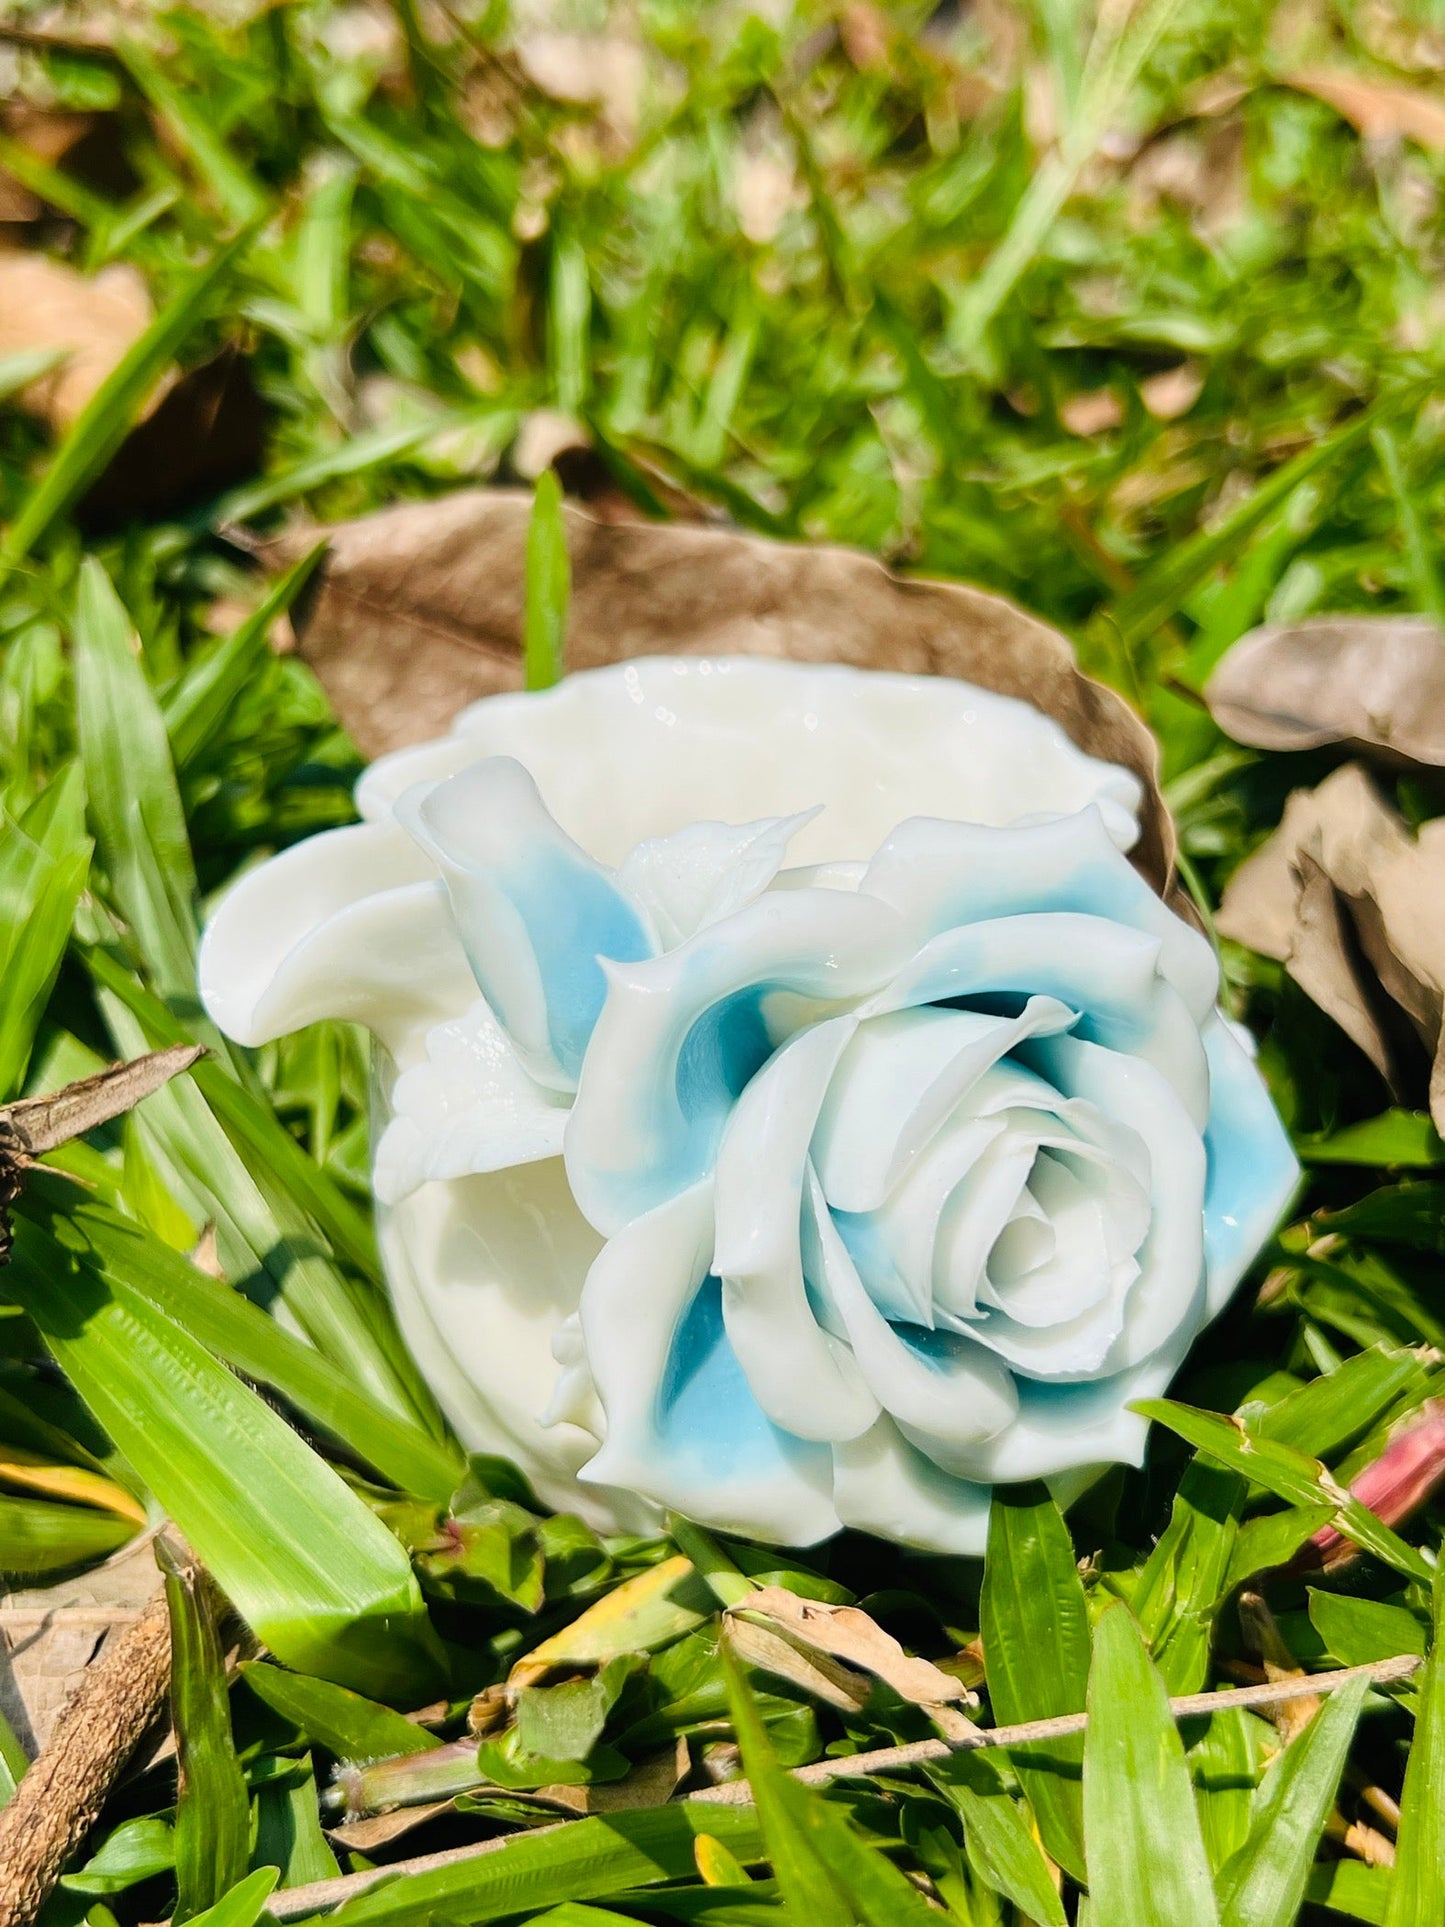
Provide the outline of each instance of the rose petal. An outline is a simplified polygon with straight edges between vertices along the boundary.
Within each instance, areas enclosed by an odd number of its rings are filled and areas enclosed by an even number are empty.
[[[1074,1021],[1073,1013],[1051,998],[1035,998],[1014,1018],[925,1006],[880,1014],[862,1021],[840,1063],[821,1110],[813,1155],[828,1201],[837,1209],[858,1214],[877,1209],[971,1087],[1027,1038],[1065,1031]]]
[[[403,1337],[465,1448],[513,1459],[549,1507],[580,1513],[601,1530],[654,1531],[661,1517],[656,1506],[624,1492],[577,1486],[578,1470],[596,1450],[596,1436],[574,1424],[543,1425],[559,1379],[553,1335],[577,1307],[584,1281],[601,1243],[571,1200],[560,1159],[423,1187],[397,1206],[379,1208],[376,1228]]]
[[[652,955],[656,946],[637,909],[607,872],[559,829],[526,769],[508,757],[485,759],[435,785],[419,785],[398,799],[396,818],[439,866],[477,983],[529,1072],[539,1081],[563,1090],[572,1089],[607,989],[600,958],[629,962]]]
[[[619,882],[630,898],[644,910],[665,949],[676,947],[703,928],[736,911],[767,889],[782,866],[790,841],[820,813],[822,806],[787,817],[771,817],[740,825],[709,822],[691,824],[669,836],[644,840],[631,851],[618,869]]]
[[[1209,1076],[1196,1019],[1172,985],[1159,974],[1162,946],[1159,936],[1096,916],[1066,910],[1001,917],[948,930],[928,941],[875,1002],[882,1011],[993,994],[1051,997],[1078,1014],[1073,1033],[1110,1049],[1144,1057],[1175,1084],[1200,1129],[1208,1116]]]
[[[913,1326],[891,1326],[873,1304],[833,1221],[816,1177],[809,1178],[811,1208],[804,1220],[804,1267],[810,1283],[844,1327],[866,1383],[907,1437],[947,1470],[957,1470],[958,1454],[1002,1433],[1016,1414],[1018,1401],[1011,1375],[970,1340]]]
[[[811,1544],[839,1529],[831,1498],[831,1458],[827,1447],[798,1441],[771,1424],[754,1398],[724,1328],[720,1281],[708,1274],[713,1242],[712,1185],[707,1181],[680,1192],[607,1243],[588,1275],[580,1305],[588,1358],[607,1422],[606,1440],[581,1477],[634,1489],[707,1525],[799,1545]]]
[[[993,1345],[1024,1372],[1063,1379],[1112,1374],[1140,1362],[1182,1330],[1193,1336],[1204,1317],[1203,1202],[1207,1163],[1203,1145],[1174,1088],[1149,1064],[1070,1037],[1042,1040],[1027,1047],[1029,1058],[1059,1089],[1095,1107],[1105,1118],[1124,1122],[1149,1149],[1152,1217],[1148,1235],[1138,1252],[1139,1275],[1128,1294],[1122,1329],[1099,1367],[1069,1371],[1064,1360],[1033,1358],[1038,1347],[1022,1330],[991,1319],[979,1340]]]
[[[422,1184],[560,1156],[567,1109],[557,1094],[538,1085],[523,1069],[505,1033],[480,1000],[464,1016],[432,1028],[426,1035],[426,1060],[401,1073],[388,1095],[391,1118],[380,1138],[374,1157],[373,1184],[378,1199],[394,1204]]]
[[[989,1486],[971,1483],[946,1473],[904,1438],[891,1419],[884,1415],[862,1437],[834,1446],[834,1503],[842,1524],[902,1544],[954,1555],[982,1556],[986,1548],[991,1494]]]
[[[241,1044],[257,1045],[324,1017],[370,1024],[395,1054],[403,1055],[415,1029],[454,1013],[474,996],[474,986],[448,912],[445,894],[424,857],[392,826],[359,825],[316,835],[244,875],[227,892],[207,925],[197,961],[200,997],[217,1024]]]
[[[566,1137],[567,1165],[577,1200],[593,1223],[608,1235],[700,1179],[710,1169],[730,1110],[746,1084],[784,1040],[804,1024],[832,1014],[876,988],[899,962],[901,934],[895,917],[880,903],[838,891],[769,893],[679,948],[644,963],[609,967],[607,999],[589,1047]]]
[[[1225,1020],[1215,1015],[1201,1032],[1211,1075],[1211,1111],[1205,1141],[1209,1168],[1204,1201],[1205,1251],[1207,1270],[1207,1315],[1212,1318],[1224,1307],[1242,1276],[1284,1213],[1299,1179],[1299,1164],[1258,1069]]]
[[[1218,967],[1208,941],[1174,915],[1121,854],[1096,806],[1053,821],[995,829],[965,823],[919,818],[900,823],[871,861],[859,889],[892,905],[908,922],[919,944],[954,927],[1025,914],[1076,911],[1136,929],[1160,941],[1159,972],[1181,995],[1198,1023],[1208,1017],[1218,993]]]
[[[806,1293],[799,1234],[809,1144],[827,1083],[855,1025],[850,1016],[811,1026],[787,1042],[745,1088],[730,1117],[718,1153],[715,1186],[716,1241],[712,1269],[722,1279],[725,1329],[755,1398],[771,1420],[799,1437],[822,1440],[846,1439],[868,1429],[879,1410],[847,1345],[821,1328]]]

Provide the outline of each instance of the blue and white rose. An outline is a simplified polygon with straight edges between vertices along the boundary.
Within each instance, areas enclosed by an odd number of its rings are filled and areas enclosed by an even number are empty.
[[[365,823],[315,838],[242,879],[215,916],[202,953],[202,992],[218,1023],[253,1044],[325,1015],[362,1020],[378,1035],[382,1120],[374,1171],[383,1251],[404,1332],[464,1440],[516,1458],[545,1498],[605,1525],[645,1529],[663,1507],[764,1540],[810,1544],[847,1525],[945,1552],[982,1550],[991,1484],[1044,1476],[1065,1496],[1110,1462],[1139,1460],[1146,1429],[1129,1404],[1163,1391],[1201,1327],[1222,1308],[1285,1205],[1297,1167],[1249,1053],[1220,1012],[1214,955],[1130,867],[1139,786],[1126,771],[1090,759],[1028,706],[964,685],[781,662],[653,659],[579,676],[547,695],[494,698],[467,711],[451,737],[373,765],[358,792]]]

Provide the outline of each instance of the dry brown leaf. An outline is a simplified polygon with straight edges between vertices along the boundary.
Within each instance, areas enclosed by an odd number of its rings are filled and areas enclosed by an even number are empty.
[[[560,1784],[544,1787],[531,1794],[517,1795],[579,1816],[650,1808],[665,1805],[692,1768],[687,1740],[679,1735],[672,1745],[642,1759],[622,1781],[587,1785]]]
[[[1059,407],[1059,417],[1065,428],[1076,436],[1087,437],[1119,427],[1124,417],[1124,407],[1118,396],[1111,388],[1105,387],[1081,392],[1066,399]]]
[[[860,1711],[871,1695],[871,1682],[859,1673],[836,1662],[828,1653],[794,1638],[782,1627],[733,1613],[727,1620],[727,1643],[742,1662],[784,1681],[809,1696],[847,1715]]]
[[[573,573],[566,656],[574,670],[650,653],[746,653],[960,677],[1031,703],[1054,717],[1082,750],[1132,769],[1146,788],[1135,864],[1161,892],[1172,882],[1174,836],[1157,784],[1157,748],[1147,727],[1118,695],[1082,675],[1066,638],[1002,598],[959,583],[897,577],[866,555],[842,548],[781,543],[729,530],[676,525],[608,523],[569,505],[564,512]],[[525,536],[532,498],[523,491],[473,489],[433,502],[407,504],[331,529],[328,553],[293,616],[301,647],[361,749],[371,756],[442,733],[465,702],[520,685]],[[267,566],[283,569],[314,545],[316,530],[297,528],[263,547]]]
[[[327,1835],[333,1843],[353,1851],[369,1854],[453,1808],[454,1801],[449,1799],[428,1804],[403,1808],[326,1828]]]
[[[139,184],[125,151],[122,115],[111,111],[71,111],[12,98],[0,110],[0,132],[34,156],[94,192],[118,201],[128,198]],[[40,219],[48,210],[40,197],[0,169],[0,222],[29,223]]]
[[[1151,416],[1160,421],[1174,420],[1187,413],[1197,400],[1202,390],[1204,378],[1202,367],[1193,362],[1186,361],[1147,378],[1140,383],[1139,392],[1144,405]]]
[[[1295,792],[1274,835],[1234,873],[1216,918],[1220,932],[1282,962],[1308,995],[1339,1024],[1374,1063],[1397,1098],[1408,1099],[1419,1077],[1417,1042],[1430,1058],[1429,1103],[1437,1128],[1445,1126],[1445,831],[1445,818],[1427,822],[1413,838],[1401,817],[1381,799],[1361,765],[1349,763],[1313,791]]]
[[[0,357],[38,349],[65,349],[66,360],[21,391],[22,404],[57,430],[67,428],[154,316],[144,278],[129,264],[111,264],[91,279],[40,253],[0,253]]]
[[[964,1684],[925,1659],[909,1655],[899,1642],[858,1606],[839,1606],[801,1597],[782,1587],[768,1586],[753,1592],[737,1611],[765,1617],[781,1631],[821,1653],[843,1661],[884,1681],[902,1698],[923,1706],[971,1698]]]
[[[264,453],[265,410],[251,375],[249,360],[230,344],[206,361],[180,374],[131,431],[77,508],[77,519],[88,532],[106,530],[141,518],[170,516],[258,472]]]
[[[1204,692],[1217,724],[1238,741],[1266,749],[1296,751],[1341,741],[1390,762],[1445,765],[1445,630],[1425,616],[1330,615],[1255,629],[1233,646],[1215,669]]]
[[[157,1575],[150,1533],[137,1538],[107,1561],[74,1578],[0,1593],[0,1708],[29,1755],[34,1756],[48,1742],[57,1717],[90,1662],[116,1632],[132,1626],[156,1591]]]
[[[1336,110],[1366,139],[1386,140],[1407,137],[1434,150],[1445,150],[1445,99],[1438,93],[1345,70],[1311,68],[1294,71],[1284,76],[1287,84],[1317,97]]]

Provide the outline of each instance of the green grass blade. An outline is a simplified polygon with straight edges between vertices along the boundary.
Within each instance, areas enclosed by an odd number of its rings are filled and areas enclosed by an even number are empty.
[[[129,617],[99,561],[91,559],[82,566],[74,627],[77,731],[97,845],[112,894],[136,948],[164,997],[195,999],[194,955],[198,934],[195,906],[196,878],[186,823],[161,713],[137,652]]]
[[[278,1324],[238,1292],[202,1272],[101,1201],[80,1199],[70,1190],[58,1198],[38,1184],[31,1188],[24,1205],[27,1222],[17,1247],[16,1264],[34,1263],[40,1275],[70,1251],[147,1299],[160,1312],[182,1326],[229,1366],[279,1393],[315,1424],[402,1490],[441,1503],[454,1491],[466,1469],[457,1448],[434,1439],[372,1398],[350,1374]]]
[[[1126,648],[1144,641],[1173,618],[1192,591],[1217,568],[1228,562],[1253,530],[1282,506],[1302,483],[1327,468],[1367,438],[1376,422],[1402,408],[1404,397],[1394,396],[1355,414],[1275,470],[1216,523],[1203,528],[1171,550],[1116,603],[1112,617]]]
[[[1206,1461],[1196,1460],[1188,1467],[1176,1493],[1170,1520],[1144,1565],[1131,1602],[1147,1644],[1170,1693],[1182,1695],[1200,1691],[1207,1678],[1214,1614],[1227,1577],[1247,1489],[1244,1479]]]
[[[45,474],[27,497],[0,550],[0,583],[70,510],[120,446],[145,398],[203,319],[251,237],[249,229],[237,235],[200,268],[119,361],[68,430]]]
[[[268,627],[298,598],[326,550],[322,541],[274,583],[258,607],[220,645],[195,664],[166,697],[162,712],[176,770],[183,773],[201,761],[224,727],[230,711],[265,658]]]
[[[988,1691],[995,1724],[1001,1725],[1083,1711],[1090,1665],[1090,1635],[1085,1599],[1068,1530],[1053,1499],[1038,1487],[995,1488],[980,1609]],[[1084,1871],[1084,1844],[1080,1790],[1081,1740],[1065,1739],[1048,1746],[1020,1750],[1013,1763],[1036,1818],[1044,1847],[1062,1867],[1082,1881]]]
[[[268,197],[232,151],[216,127],[206,98],[171,82],[158,61],[138,39],[127,37],[120,42],[119,52],[136,83],[187,156],[201,180],[234,226],[257,222],[266,211]]]
[[[1334,1484],[1322,1466],[1306,1454],[1280,1442],[1251,1436],[1237,1421],[1167,1400],[1139,1401],[1132,1409],[1165,1425],[1213,1459],[1294,1506],[1334,1502],[1337,1508],[1335,1523],[1344,1535],[1411,1579],[1430,1581],[1431,1568],[1418,1552],[1384,1524],[1371,1511]]]
[[[1416,1927],[1417,1923],[1445,1919],[1445,1562],[1436,1567],[1432,1589],[1433,1637],[1421,1684],[1421,1705],[1406,1771],[1389,1908],[1385,1927]]]
[[[782,1769],[737,1659],[724,1645],[722,1652],[731,1715],[770,1861],[789,1914],[814,1927],[929,1927],[936,1917],[922,1895],[889,1860],[855,1833],[844,1812],[794,1780]]]
[[[41,1264],[18,1262],[6,1274],[7,1291],[26,1311],[96,1419],[129,1459],[252,1629],[287,1663],[381,1695],[408,1695],[434,1682],[435,1644],[405,1552],[380,1521],[262,1399],[154,1305],[86,1259],[46,1241]],[[20,1225],[17,1254],[30,1228]]]
[[[37,1499],[21,1499],[0,1493],[0,1574],[39,1576],[90,1563],[113,1552],[136,1535],[136,1523],[111,1512]]]
[[[298,1728],[308,1741],[321,1746],[341,1761],[369,1760],[433,1750],[442,1744],[433,1734],[395,1711],[329,1681],[288,1672],[266,1662],[254,1661],[242,1665],[241,1673],[250,1689],[267,1705]]]
[[[26,1753],[3,1711],[0,1711],[0,1808],[4,1807],[14,1792],[29,1763]]]
[[[171,1633],[171,1710],[178,1754],[178,1793],[174,1833],[176,1896],[171,1918],[178,1926],[219,1901],[246,1874],[250,1840],[250,1800],[232,1738],[225,1662],[218,1632],[215,1601],[203,1574],[176,1558],[163,1537],[156,1541],[157,1558],[163,1567]]]
[[[598,1899],[664,1881],[696,1878],[694,1844],[698,1834],[709,1833],[745,1863],[761,1858],[762,1844],[754,1811],[684,1803],[642,1812],[624,1812],[569,1824],[563,1832],[518,1837],[499,1852],[389,1881],[349,1902],[328,1918],[340,1927],[413,1927],[430,1912],[438,1919],[485,1923],[570,1901]]]
[[[839,1890],[806,1821],[807,1790],[790,1780],[779,1764],[738,1663],[724,1645],[722,1652],[732,1721],[756,1808],[767,1854],[789,1915],[814,1927],[854,1927],[856,1910]]]
[[[1427,522],[1408,480],[1394,425],[1386,419],[1375,423],[1371,439],[1393,497],[1401,533],[1413,596],[1417,606],[1445,628],[1445,591]]]
[[[538,480],[527,534],[526,553],[524,648],[524,676],[527,689],[546,689],[560,680],[564,671],[564,650],[570,587],[570,569],[562,511],[562,489],[555,472],[549,469]]]
[[[1083,1807],[1088,1856],[1089,1892],[1097,1918],[1111,1927],[1216,1927],[1219,1920],[1184,1751],[1161,1677],[1150,1662],[1138,1624],[1121,1602],[1106,1609],[1095,1629],[1083,1766]]]
[[[1295,1738],[1273,1762],[1255,1797],[1249,1836],[1240,1851],[1222,1870],[1218,1886],[1221,1927],[1291,1927],[1298,1914],[1318,1844],[1333,1803],[1368,1685],[1359,1678],[1326,1699],[1302,1736]]]
[[[366,1276],[379,1279],[379,1263],[371,1230],[363,1214],[294,1139],[263,1100],[233,1076],[219,1056],[200,1060],[190,1075],[236,1150],[252,1170],[269,1171],[294,1201],[314,1219],[336,1251]],[[145,1049],[160,1049],[192,1040],[190,1031],[109,952],[94,948],[85,952],[85,962],[96,982],[134,1017]]]
[[[255,1927],[264,1915],[267,1902],[277,1883],[278,1873],[274,1867],[263,1867],[248,1876],[204,1914],[196,1917],[191,1927]]]
[[[965,1824],[965,1850],[971,1866],[988,1887],[1012,1903],[1024,1916],[1047,1927],[1064,1927],[1066,1914],[1036,1840],[992,1762],[979,1753],[961,1753],[930,1776],[956,1807]]]
[[[89,872],[91,843],[85,834],[83,789],[78,766],[66,763],[18,821],[0,828],[0,985],[0,1100],[14,1096],[21,1088],[37,1030],[68,943],[75,911]]]

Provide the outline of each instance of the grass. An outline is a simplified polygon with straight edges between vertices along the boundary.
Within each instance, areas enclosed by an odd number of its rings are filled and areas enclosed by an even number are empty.
[[[529,480],[544,410],[567,416],[635,500],[677,490],[763,534],[858,544],[901,567],[985,583],[1059,625],[1157,731],[1189,879],[1204,903],[1332,756],[1261,756],[1224,740],[1198,697],[1211,665],[1252,624],[1325,610],[1442,610],[1442,152],[1412,139],[1368,140],[1302,82],[1321,68],[1439,93],[1445,36],[1439,5],[1155,0],[1100,12],[1063,0],[957,8],[643,4],[372,6],[286,1],[62,23],[10,6],[0,56],[12,99],[89,114],[106,165],[53,164],[7,136],[0,163],[39,203],[9,237],[90,271],[125,263],[145,277],[159,318],[67,432],[53,435],[16,404],[46,345],[0,365],[1,1101],[189,1034],[216,1050],[201,1074],[51,1160],[90,1188],[47,1177],[29,1189],[0,1309],[0,1440],[180,1521],[304,1691],[234,1682],[226,1735],[204,1598],[185,1596],[191,1776],[159,1763],[123,1783],[44,1921],[143,1922],[181,1907],[246,1927],[265,1904],[265,1877],[222,1891],[246,1856],[288,1886],[541,1818],[537,1775],[604,1778],[684,1734],[700,1760],[736,1727],[759,1797],[757,1817],[668,1809],[536,1838],[506,1878],[498,1856],[379,1891],[356,1916],[539,1919],[563,1927],[645,1920],[899,1922],[934,1918],[919,1883],[958,1921],[1179,1922],[1143,1880],[1124,1828],[1090,1843],[1090,1814],[1154,1812],[1170,1866],[1213,1869],[1219,1900],[1190,1890],[1200,1921],[1438,1920],[1444,1685],[1344,1700],[1265,1777],[1287,1731],[1243,1711],[1171,1727],[1162,1700],[1272,1664],[1317,1669],[1424,1648],[1441,1609],[1426,1578],[1441,1519],[1428,1509],[1339,1576],[1271,1584],[1265,1621],[1238,1586],[1321,1520],[1316,1457],[1347,1482],[1399,1417],[1439,1392],[1445,1151],[1422,1120],[1396,1117],[1372,1069],[1273,964],[1227,947],[1228,994],[1256,1031],[1281,1109],[1311,1158],[1295,1222],[1191,1360],[1175,1396],[1212,1413],[1248,1407],[1272,1440],[1267,1491],[1202,1422],[1159,1431],[1146,1472],[1108,1476],[1061,1522],[1035,1494],[999,1511],[982,1602],[979,1569],[844,1538],[807,1558],[717,1547],[715,1573],[767,1573],[821,1598],[855,1597],[917,1651],[965,1657],[988,1622],[1011,1719],[1085,1704],[1111,1708],[1081,1752],[979,1759],[802,1796],[775,1769],[931,1733],[926,1715],[880,1688],[854,1713],[755,1669],[723,1677],[712,1600],[633,1609],[615,1653],[652,1652],[599,1684],[588,1762],[530,1761],[496,1740],[453,1810],[387,1845],[327,1839],[318,1795],[335,1760],[376,1753],[392,1716],[444,1691],[443,1737],[521,1652],[624,1582],[646,1585],[671,1543],[610,1542],[537,1512],[502,1465],[464,1466],[391,1329],[366,1221],[366,1064],[354,1033],[328,1025],[247,1058],[212,1035],[195,1007],[191,958],[203,904],[245,861],[348,818],[359,761],[304,666],[263,646],[307,565],[260,607],[254,540],[300,511],[324,522],[486,480]],[[170,362],[196,369],[228,345],[245,359],[263,453],[187,482],[184,437],[115,476],[140,404]],[[0,1566],[30,1583],[84,1563],[121,1537],[121,1513],[15,1484],[1,1464]],[[346,1602],[366,1623],[343,1687],[318,1655]],[[1006,1596],[1062,1601],[1012,1653]],[[1416,773],[1394,787],[1411,821],[1441,812],[1441,785]],[[185,1387],[167,1424],[136,1425],[156,1378]],[[226,1854],[204,1853],[206,1788],[226,1801]],[[1402,1798],[1399,1874],[1369,1865]],[[545,671],[556,611],[539,606],[528,652]],[[209,1226],[226,1287],[185,1261]],[[20,1765],[0,1724],[0,1797]]]

